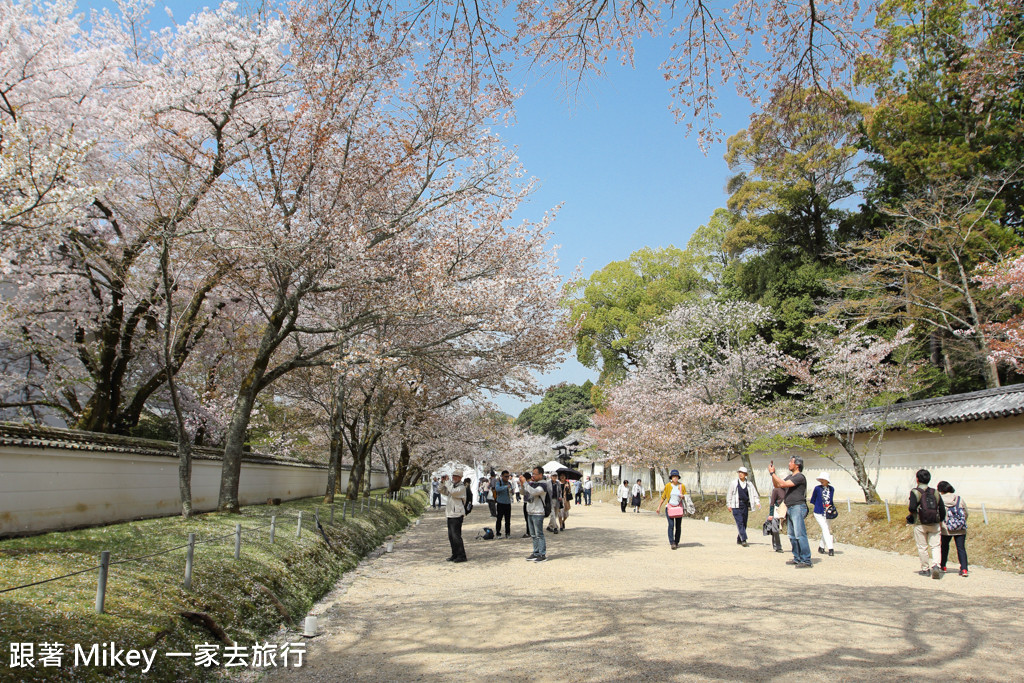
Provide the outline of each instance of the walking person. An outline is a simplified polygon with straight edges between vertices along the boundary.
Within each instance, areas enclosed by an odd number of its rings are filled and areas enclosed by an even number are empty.
[[[826,553],[830,556],[834,556],[834,539],[830,529],[829,520],[826,515],[826,511],[832,504],[834,496],[834,488],[830,485],[828,472],[819,472],[817,479],[819,483],[813,490],[810,503],[813,507],[813,516],[821,531],[818,547],[818,552],[822,554]]]
[[[486,477],[481,477],[478,482],[478,498],[477,503],[485,505],[489,491],[489,483]]]
[[[577,480],[572,484],[575,496],[575,504],[579,506],[582,502],[582,481]]]
[[[550,519],[547,528],[554,534],[559,533],[561,508],[564,502],[564,489],[559,483],[557,474],[553,473],[550,475],[549,488],[551,499],[551,510]]]
[[[528,531],[533,541],[533,552],[525,559],[535,562],[546,562],[546,541],[544,535],[545,499],[552,500],[550,490],[544,479],[543,468],[535,467],[532,471],[529,482],[523,475],[519,479],[526,500]]]
[[[629,489],[628,482],[624,479],[622,479],[617,490],[617,495],[620,500],[621,506],[621,511],[625,514],[629,499]]]
[[[911,490],[906,523],[914,525],[914,537],[921,564],[920,574],[924,576],[930,575],[933,579],[941,579],[940,534],[940,526],[946,516],[946,509],[940,494],[928,486],[931,476],[929,470],[921,469],[916,473],[916,487]]]
[[[488,488],[486,497],[486,501],[490,512],[491,517],[497,518],[497,497],[495,487],[499,479],[492,469],[491,477],[488,481]]]
[[[512,481],[515,497],[516,502],[520,502],[522,499],[521,489],[519,484],[518,479],[513,479]]]
[[[587,476],[584,481],[582,487],[584,499],[584,506],[590,506],[591,502],[593,483],[591,480],[591,477]]]
[[[561,505],[559,509],[558,520],[559,530],[564,531],[566,527],[566,522],[571,505],[572,495],[572,484],[567,479],[565,474],[558,475],[558,485],[560,486],[562,494]]]
[[[671,550],[677,549],[680,541],[682,518],[685,512],[684,504],[684,497],[687,492],[685,486],[680,481],[680,475],[678,470],[673,469],[670,473],[670,481],[666,484],[659,501],[656,513],[660,514],[662,503],[666,504],[666,517],[668,524],[668,537]]]
[[[785,489],[774,487],[769,498],[768,521],[772,523],[770,534],[772,539],[772,544],[774,551],[780,553],[784,552],[781,542],[780,533],[782,522],[785,518],[786,514],[786,510],[784,502],[785,494]]]
[[[634,508],[634,512],[639,513],[643,497],[645,493],[640,479],[637,479],[635,484],[632,488],[631,494],[632,498],[632,505]]]
[[[790,473],[784,480],[777,476],[773,462],[769,467],[773,485],[786,490],[784,501],[787,509],[788,532],[794,558],[786,563],[797,568],[812,568],[810,549],[807,537],[805,520],[808,513],[806,490],[806,476],[802,473],[803,467],[803,459],[799,457],[794,457],[789,460],[788,468]]]
[[[960,567],[959,576],[968,577],[968,562],[966,548],[966,540],[968,511],[960,496],[956,495],[954,487],[945,481],[940,481],[936,488],[940,495],[946,510],[945,520],[940,524],[941,542],[941,555],[940,568],[942,572],[946,572],[946,567],[949,554],[951,540],[955,542]]]
[[[746,481],[749,471],[746,467],[740,467],[737,471],[737,478],[730,483],[726,498],[727,506],[733,516],[738,530],[737,543],[745,547],[749,547],[747,532],[747,527],[749,512],[752,508],[760,510],[760,499],[753,482]]]
[[[504,470],[494,484],[496,517],[495,532],[496,536],[500,536],[502,520],[504,519],[505,525],[505,531],[504,536],[506,539],[510,538],[511,506],[511,494],[512,488],[510,478],[510,474],[508,470]]]
[[[448,560],[457,563],[466,562],[467,558],[462,537],[462,530],[465,513],[465,503],[468,490],[468,486],[461,479],[461,472],[454,472],[449,482],[448,475],[442,475],[439,487],[440,492],[447,497],[446,512],[448,535],[452,553]]]
[[[437,509],[441,507],[441,495],[439,491],[439,479],[435,476],[432,481],[432,490],[431,505],[432,509]]]

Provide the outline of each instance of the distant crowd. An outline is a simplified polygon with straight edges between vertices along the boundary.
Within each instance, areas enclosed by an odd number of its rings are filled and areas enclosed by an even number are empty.
[[[533,541],[533,551],[526,560],[539,563],[547,560],[546,530],[555,534],[565,530],[571,505],[591,505],[593,483],[590,477],[570,479],[571,471],[546,475],[540,466],[515,478],[507,470],[478,480],[478,503],[488,505],[491,516],[497,519],[493,534],[498,537],[510,537],[512,502],[522,502],[526,533]],[[781,478],[772,463],[768,469],[772,482],[767,519],[761,531],[771,537],[773,551],[783,553],[781,534],[784,527],[790,541],[792,558],[786,563],[800,569],[813,568],[806,518],[811,514],[819,529],[818,553],[832,557],[835,553],[830,523],[840,515],[834,503],[834,491],[828,472],[819,472],[809,499],[803,459],[796,457],[789,459],[787,476]],[[968,508],[951,484],[943,480],[931,489],[931,472],[919,469],[908,503],[907,524],[912,525],[923,576],[940,579],[946,572],[951,546],[955,545],[962,578],[969,576],[966,546]],[[458,472],[433,478],[431,507],[441,508],[443,495],[452,554],[447,560],[460,563],[467,560],[462,534],[463,518],[473,510],[472,480]],[[746,467],[740,467],[728,488],[725,502],[737,526],[736,544],[749,547],[747,528],[750,510],[761,510],[761,499]],[[656,513],[660,515],[664,506],[670,547],[675,551],[680,543],[682,518],[696,511],[677,470],[672,470],[660,497]],[[640,479],[633,482],[621,480],[616,491],[622,512],[639,512],[647,493]]]

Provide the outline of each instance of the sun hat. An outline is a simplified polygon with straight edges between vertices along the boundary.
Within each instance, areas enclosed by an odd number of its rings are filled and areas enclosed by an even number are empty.
[[[816,480],[821,481],[823,480],[827,482],[830,482],[830,480],[828,472],[823,471],[819,473],[819,474],[816,478]]]
[[[738,468],[737,472],[741,472],[747,474],[749,474],[749,470],[745,467],[742,467]]]
[[[679,476],[680,474],[678,470],[674,469],[670,471],[670,478],[674,476]]]

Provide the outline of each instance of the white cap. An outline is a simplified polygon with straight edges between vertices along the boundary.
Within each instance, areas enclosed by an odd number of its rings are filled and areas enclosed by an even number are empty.
[[[739,467],[737,471],[745,474],[749,474],[749,470],[745,467]]]

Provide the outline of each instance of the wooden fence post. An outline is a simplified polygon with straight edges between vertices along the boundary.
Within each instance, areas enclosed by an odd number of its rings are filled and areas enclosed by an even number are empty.
[[[191,589],[193,566],[195,542],[195,533],[191,531],[188,535],[188,546],[186,556],[184,587],[187,591]]]
[[[102,551],[100,557],[100,563],[97,588],[97,593],[95,605],[95,610],[97,614],[103,614],[104,612],[106,587],[108,575],[110,559],[110,551]]]

